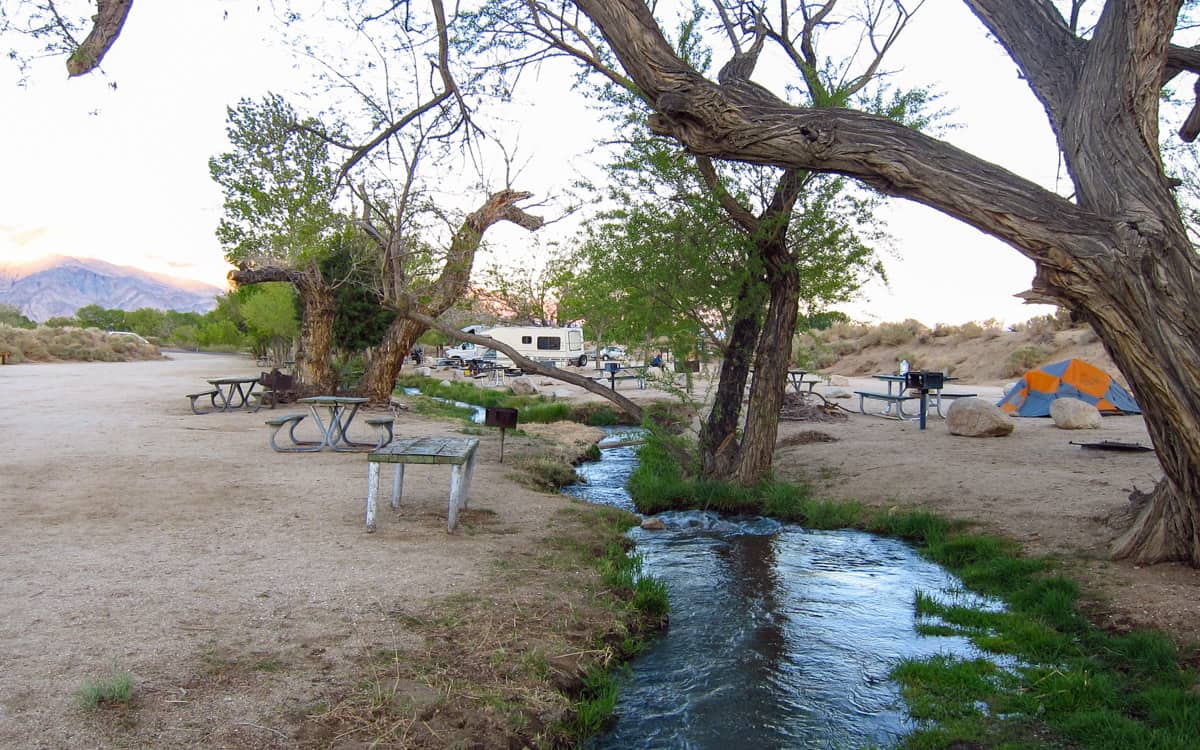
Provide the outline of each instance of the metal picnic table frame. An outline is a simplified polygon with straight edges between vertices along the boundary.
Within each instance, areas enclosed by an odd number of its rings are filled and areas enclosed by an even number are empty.
[[[360,407],[370,400],[366,398],[342,396],[315,396],[297,399],[297,403],[303,403],[307,405],[322,434],[319,450],[328,447],[340,452],[357,451],[374,447],[375,443],[356,442],[349,438],[348,431]],[[328,410],[328,420],[322,419],[320,411],[322,407]]]
[[[237,376],[207,379],[217,392],[212,399],[213,405],[223,412],[246,407],[255,387],[260,381],[260,376]],[[247,384],[250,388],[243,388]]]
[[[452,533],[457,524],[459,509],[467,507],[470,483],[474,468],[479,440],[474,438],[437,437],[399,439],[380,449],[368,453],[368,489],[366,501],[366,531],[373,532],[376,528],[376,513],[380,467],[384,463],[395,464],[395,469],[390,504],[393,509],[398,509],[403,483],[405,464],[449,465],[451,469],[447,524],[447,531]]]

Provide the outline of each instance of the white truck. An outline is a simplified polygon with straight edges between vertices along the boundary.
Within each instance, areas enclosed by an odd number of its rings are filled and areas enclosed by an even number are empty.
[[[582,367],[588,362],[584,348],[582,327],[516,326],[477,327],[473,326],[462,330],[478,335],[490,337],[515,349],[518,354],[538,362],[552,362],[556,365],[573,365]],[[457,366],[472,360],[493,361],[499,367],[514,367],[512,360],[500,351],[466,342],[462,342],[445,351],[445,357]]]

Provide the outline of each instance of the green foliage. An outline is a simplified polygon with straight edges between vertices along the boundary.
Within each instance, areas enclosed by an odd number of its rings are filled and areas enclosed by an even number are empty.
[[[326,140],[317,134],[325,131],[321,122],[302,118],[281,96],[272,93],[259,102],[243,99],[227,111],[227,136],[233,150],[209,159],[210,173],[224,193],[224,212],[216,232],[230,262],[254,260],[260,263],[269,260],[297,267],[320,253],[322,236],[337,222],[329,203],[336,172],[330,159]]]
[[[7,304],[0,304],[0,325],[5,325],[18,328],[35,328],[36,324],[32,321],[24,316],[16,306]]]
[[[282,283],[255,284],[252,294],[248,294],[240,307],[240,313],[245,323],[248,335],[255,341],[255,351],[271,351],[273,361],[282,362],[287,358],[285,354],[290,350],[292,340],[299,334],[299,323],[296,305],[296,296],[290,284]]]
[[[1010,376],[1020,375],[1044,362],[1050,353],[1041,346],[1031,344],[1020,347],[1009,354],[1006,362],[1007,368],[1006,372]]]
[[[126,314],[126,324],[129,330],[151,340],[158,340],[166,336],[170,330],[167,317],[163,311],[152,308],[140,308]]]
[[[848,315],[839,311],[826,311],[806,315],[802,314],[799,318],[797,324],[797,330],[802,331],[813,329],[818,330],[826,330],[838,323],[850,323]]]
[[[125,311],[117,309],[106,309],[94,304],[81,307],[76,310],[75,317],[81,328],[96,328],[102,330],[128,330],[125,318]]]
[[[348,351],[360,351],[379,343],[396,317],[396,312],[381,307],[379,295],[373,290],[372,272],[362,258],[371,251],[363,245],[361,234],[346,229],[329,238],[326,244],[329,253],[320,263],[322,277],[336,283],[334,294],[336,309],[334,317],[332,334],[338,348]]]
[[[84,681],[76,694],[76,700],[79,706],[85,710],[93,710],[100,707],[127,704],[132,701],[132,681],[131,676],[128,672],[118,669],[114,666],[108,676]]]

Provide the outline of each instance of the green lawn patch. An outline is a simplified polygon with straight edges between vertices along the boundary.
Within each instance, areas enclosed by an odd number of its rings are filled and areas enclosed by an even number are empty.
[[[960,578],[969,593],[985,595],[1002,603],[1000,608],[976,596],[945,598],[918,591],[914,599],[918,632],[931,635],[961,635],[995,658],[961,659],[945,656],[900,662],[892,672],[912,715],[921,725],[901,742],[903,748],[1064,748],[1189,750],[1200,747],[1200,691],[1196,673],[1185,664],[1197,662],[1194,652],[1182,657],[1170,639],[1160,632],[1108,633],[1090,623],[1078,608],[1079,589],[1054,559],[1025,557],[1016,542],[997,536],[970,532],[965,524],[924,512],[897,513],[813,498],[808,487],[771,482],[748,488],[698,479],[687,462],[694,449],[676,437],[651,429],[629,487],[637,508],[644,514],[684,508],[762,514],[817,529],[854,528],[903,539]]]

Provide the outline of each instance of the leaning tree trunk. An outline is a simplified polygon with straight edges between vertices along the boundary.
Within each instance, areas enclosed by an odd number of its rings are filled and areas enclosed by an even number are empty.
[[[739,298],[729,339],[721,365],[717,390],[712,407],[700,430],[698,438],[702,476],[711,479],[728,479],[733,475],[739,462],[739,446],[737,435],[742,409],[742,402],[753,353],[759,334],[762,304],[754,281],[746,281]]]
[[[399,311],[410,310],[432,318],[438,317],[465,296],[475,256],[485,232],[492,226],[502,221],[512,222],[530,231],[540,228],[544,222],[542,218],[527,213],[515,204],[530,197],[532,193],[509,190],[503,190],[491,195],[479,209],[469,214],[452,239],[440,276],[419,294],[401,287],[402,279],[388,279],[383,287],[388,290],[383,303]],[[386,402],[390,397],[405,357],[416,340],[428,329],[427,325],[405,320],[404,314],[391,325],[364,373],[361,387],[373,402]],[[384,263],[385,270],[394,264]]]
[[[380,344],[375,348],[367,365],[362,385],[363,395],[373,403],[386,403],[391,397],[405,358],[417,341],[427,328],[409,319],[397,317],[386,331]]]
[[[736,475],[738,481],[745,485],[757,483],[767,477],[771,471],[778,429],[779,415],[787,382],[787,373],[799,306],[799,272],[794,263],[787,263],[786,252],[775,252],[769,261],[768,276],[770,301],[755,355],[755,377],[752,381],[738,468]]]

